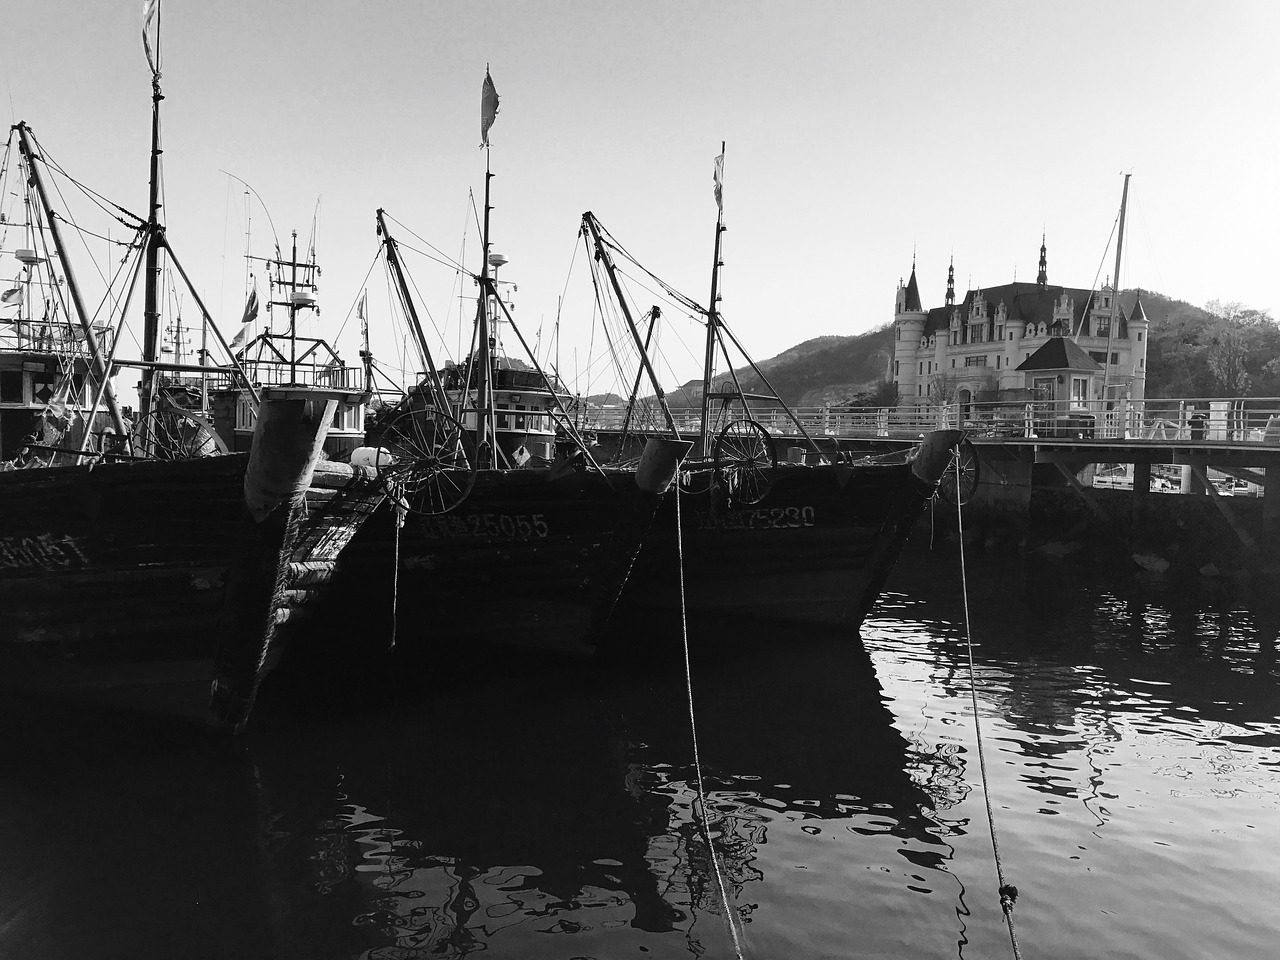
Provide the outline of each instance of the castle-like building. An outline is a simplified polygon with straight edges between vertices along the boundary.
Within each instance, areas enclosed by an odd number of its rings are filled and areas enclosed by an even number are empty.
[[[1108,283],[1098,291],[1049,285],[1047,277],[1047,250],[1042,238],[1037,280],[971,290],[957,304],[954,281],[954,262],[949,266],[945,305],[926,310],[921,303],[914,262],[908,282],[898,284],[894,317],[895,342],[890,376],[897,389],[899,408],[942,402],[973,402],[1024,399],[1039,380],[1033,380],[1025,363],[1054,337],[1069,339],[1098,364],[1098,375],[1077,380],[1073,390],[1087,395],[1070,397],[1078,403],[1108,399],[1144,399],[1149,323],[1138,298],[1128,313],[1112,300],[1117,295]],[[1114,305],[1116,329],[1110,333]]]

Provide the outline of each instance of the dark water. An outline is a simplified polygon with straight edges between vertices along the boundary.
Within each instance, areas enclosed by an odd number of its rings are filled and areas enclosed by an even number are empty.
[[[511,958],[734,957],[722,902],[729,899],[744,957],[1009,957],[976,750],[955,555],[916,549],[894,574],[889,595],[856,641],[727,623],[692,623],[694,702],[714,861],[701,825],[683,668],[663,661],[599,667],[518,653],[461,661],[440,656],[360,678],[375,693],[355,705],[285,678],[268,693],[250,735],[231,743],[198,739],[181,727],[6,702],[0,764],[0,958],[430,958],[476,954]],[[1024,957],[1275,957],[1280,935],[1280,707],[1276,657],[1277,599],[1233,583],[1174,584],[1091,574],[1086,567],[971,558],[969,569],[980,718],[1005,875],[1021,890],[1014,917]]]

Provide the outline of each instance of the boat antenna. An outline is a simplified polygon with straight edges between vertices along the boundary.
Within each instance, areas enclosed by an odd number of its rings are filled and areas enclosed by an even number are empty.
[[[714,194],[717,205],[717,219],[715,228],[713,262],[709,302],[707,312],[707,331],[704,361],[701,409],[701,424],[696,456],[705,457],[709,452],[711,385],[718,332],[719,270],[722,265],[721,254],[722,234],[725,228],[723,222],[723,173],[726,142],[722,141],[720,156],[715,159],[714,176]]]

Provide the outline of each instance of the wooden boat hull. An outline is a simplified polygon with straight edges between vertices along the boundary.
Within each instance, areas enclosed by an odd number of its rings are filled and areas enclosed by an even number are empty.
[[[216,660],[228,637],[229,607],[243,588],[246,529],[257,526],[247,515],[244,492],[248,453],[178,461],[139,461],[0,472],[0,683],[112,704],[208,717],[210,686],[217,674]],[[315,603],[343,547],[382,497],[371,472],[341,464],[318,463],[285,537],[267,557],[273,602],[259,633],[276,640],[276,626],[299,618]]]

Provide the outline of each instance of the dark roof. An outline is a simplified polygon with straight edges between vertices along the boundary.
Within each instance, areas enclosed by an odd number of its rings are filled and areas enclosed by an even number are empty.
[[[920,297],[914,264],[912,270],[907,286],[904,309],[908,311],[923,311]]]
[[[1136,294],[1134,305],[1129,317],[1130,321],[1139,322],[1137,321],[1149,322],[1141,303],[1140,294]]]
[[[1019,371],[1030,370],[1062,370],[1101,371],[1103,368],[1071,340],[1061,337],[1052,337],[1015,369]]]
[[[1055,303],[1067,292],[1074,304],[1071,330],[1066,332],[1073,333],[1085,321],[1084,335],[1092,335],[1087,318],[1094,291],[1026,282],[1014,282],[991,288],[967,292],[962,302],[957,305],[962,326],[967,326],[972,304],[978,296],[987,302],[989,321],[994,319],[997,306],[1003,301],[1007,307],[1008,323],[1038,323],[1052,324]],[[949,329],[948,309],[944,306],[928,310],[924,331],[925,336]],[[1127,318],[1122,307],[1118,307],[1116,336],[1127,337]]]

